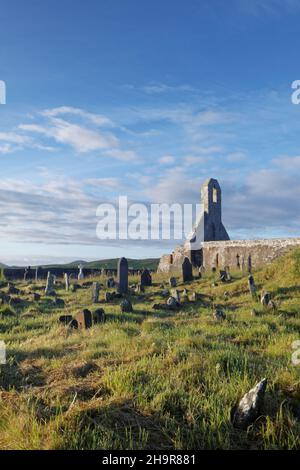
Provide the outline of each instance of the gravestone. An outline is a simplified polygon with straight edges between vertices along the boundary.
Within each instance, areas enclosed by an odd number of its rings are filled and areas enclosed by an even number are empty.
[[[118,267],[118,292],[121,294],[126,294],[128,291],[128,262],[126,258],[122,258],[119,260]]]
[[[108,280],[107,278],[107,284],[106,282],[107,288],[114,288],[115,286],[115,280],[113,278],[109,278]]]
[[[233,423],[236,428],[245,429],[250,425],[258,418],[262,411],[262,408],[264,404],[265,395],[267,384],[267,379],[265,378],[258,383],[247,393],[243,397],[240,401],[234,412],[233,417]]]
[[[171,277],[170,279],[169,277],[169,283],[172,288],[175,288],[177,285],[177,281],[175,277]]]
[[[193,278],[192,265],[190,261],[186,256],[185,258],[182,265],[182,270],[183,282],[188,282],[193,280]]]
[[[54,277],[51,273],[50,270],[47,275],[47,278],[45,292],[46,295],[53,295],[55,294],[54,287]]]
[[[95,310],[92,315],[93,319],[93,323],[95,324],[104,323],[106,319],[104,310],[100,308],[100,309]]]
[[[173,297],[179,304],[180,302],[180,294],[178,290],[176,289],[172,289],[171,292],[171,297]]]
[[[83,266],[81,265],[78,266],[79,271],[78,276],[78,280],[80,280],[84,279],[83,268]]]
[[[152,278],[150,273],[148,269],[144,269],[142,273],[141,274],[140,282],[142,286],[151,286],[152,284]]]
[[[78,324],[78,328],[81,329],[87,329],[92,327],[92,316],[91,312],[87,309],[85,309],[78,313],[78,314],[76,319]]]
[[[65,273],[64,276],[65,286],[65,290],[68,291],[69,291],[70,287],[70,277],[68,273]]]
[[[267,307],[271,299],[271,294],[268,292],[263,292],[261,295],[261,304],[265,307]]]
[[[144,285],[140,283],[136,286],[135,291],[135,293],[143,293],[145,292]]]
[[[38,267],[36,267],[35,272],[35,281],[37,282],[39,280],[39,276],[40,268]]]
[[[257,291],[257,287],[256,287],[254,279],[252,275],[251,274],[248,278],[248,283],[249,291],[253,298],[256,297]]]
[[[93,303],[97,303],[99,302],[100,284],[98,282],[94,282],[92,286],[92,301]]]
[[[131,303],[130,300],[126,299],[124,299],[120,304],[121,312],[124,313],[129,313],[133,312],[133,308]]]
[[[67,325],[73,320],[73,319],[72,315],[63,315],[59,317],[59,322],[64,324]]]

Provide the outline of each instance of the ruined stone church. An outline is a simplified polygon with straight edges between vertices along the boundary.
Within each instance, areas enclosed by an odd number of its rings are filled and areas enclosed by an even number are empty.
[[[202,209],[198,217],[190,235],[182,246],[177,246],[172,253],[161,257],[158,269],[159,272],[174,272],[180,270],[185,257],[189,258],[194,267],[198,267],[222,269],[227,268],[249,270],[261,267],[269,263],[276,258],[284,254],[287,250],[300,245],[300,238],[272,239],[250,240],[230,240],[229,236],[222,222],[222,194],[220,186],[216,179],[210,178],[202,184],[201,193],[201,205]]]

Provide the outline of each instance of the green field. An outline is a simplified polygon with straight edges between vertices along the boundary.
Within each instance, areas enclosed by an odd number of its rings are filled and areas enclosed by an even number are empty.
[[[268,289],[279,308],[275,311],[264,310],[259,302],[252,300],[247,287],[247,273],[235,272],[231,283],[212,285],[214,275],[209,273],[202,279],[183,285],[178,275],[178,289],[207,295],[204,301],[186,303],[177,312],[154,311],[152,304],[165,302],[161,295],[162,283],[168,288],[168,276],[154,275],[154,285],[143,294],[131,294],[134,313],[121,314],[118,300],[108,303],[101,302],[99,306],[104,308],[107,318],[107,322],[83,331],[71,330],[58,323],[58,317],[66,313],[74,315],[83,308],[95,309],[91,302],[91,286],[84,285],[74,293],[65,292],[62,284],[57,286],[57,295],[65,300],[65,308],[56,308],[51,297],[43,296],[43,284],[15,284],[24,291],[20,303],[13,308],[4,303],[0,309],[0,338],[7,344],[7,364],[0,366],[0,449],[275,449],[300,449],[300,367],[292,364],[292,343],[300,338],[300,250],[291,253],[253,275],[259,290]],[[236,430],[231,423],[232,410],[242,396],[265,376],[269,380],[262,416],[245,431]],[[222,322],[215,321],[211,313],[217,305],[225,311],[227,318]],[[33,302],[31,296],[32,291],[42,293],[41,301]],[[7,283],[2,281],[1,293],[6,293]],[[137,278],[132,277],[129,284],[137,283]],[[257,316],[250,315],[253,308],[258,312]]]

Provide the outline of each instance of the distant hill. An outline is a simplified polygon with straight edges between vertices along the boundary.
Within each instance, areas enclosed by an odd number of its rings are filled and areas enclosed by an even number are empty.
[[[54,264],[40,265],[40,267],[47,268],[77,268],[81,263],[84,268],[91,269],[100,269],[104,268],[111,269],[117,269],[118,259],[116,258],[114,259],[108,259],[88,262],[83,260],[77,260],[70,263],[62,264]],[[129,268],[137,269],[141,269],[145,268],[153,270],[157,270],[159,262],[159,258],[137,259],[128,259]],[[8,266],[0,262],[0,269],[9,268],[18,268],[18,266]],[[37,266],[31,266],[33,269]]]
[[[147,259],[128,259],[128,264],[129,268],[138,269],[146,268],[156,270],[158,266],[159,262],[159,258],[151,258]],[[85,268],[92,269],[102,269],[100,268],[117,269],[118,259],[106,259],[104,260],[95,261],[89,262],[81,262]],[[81,263],[76,261],[68,265],[69,267],[73,266],[76,267]]]
[[[118,260],[117,258],[113,259],[107,259],[95,261],[88,262],[83,260],[77,260],[70,263],[64,264],[57,264],[41,265],[41,267],[46,268],[58,268],[56,267],[64,268],[62,267],[71,268],[77,268],[81,263],[84,268],[91,269],[103,269],[101,268],[115,269],[117,268]],[[137,259],[129,259],[128,257],[128,262],[129,268],[137,269],[141,269],[145,268],[153,270],[157,269],[159,262],[159,258]],[[32,266],[33,269],[36,266]]]

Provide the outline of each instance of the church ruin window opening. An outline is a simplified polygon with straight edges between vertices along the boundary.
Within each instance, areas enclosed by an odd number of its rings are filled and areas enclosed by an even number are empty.
[[[216,203],[218,202],[218,195],[217,190],[214,186],[213,191],[213,202]]]

